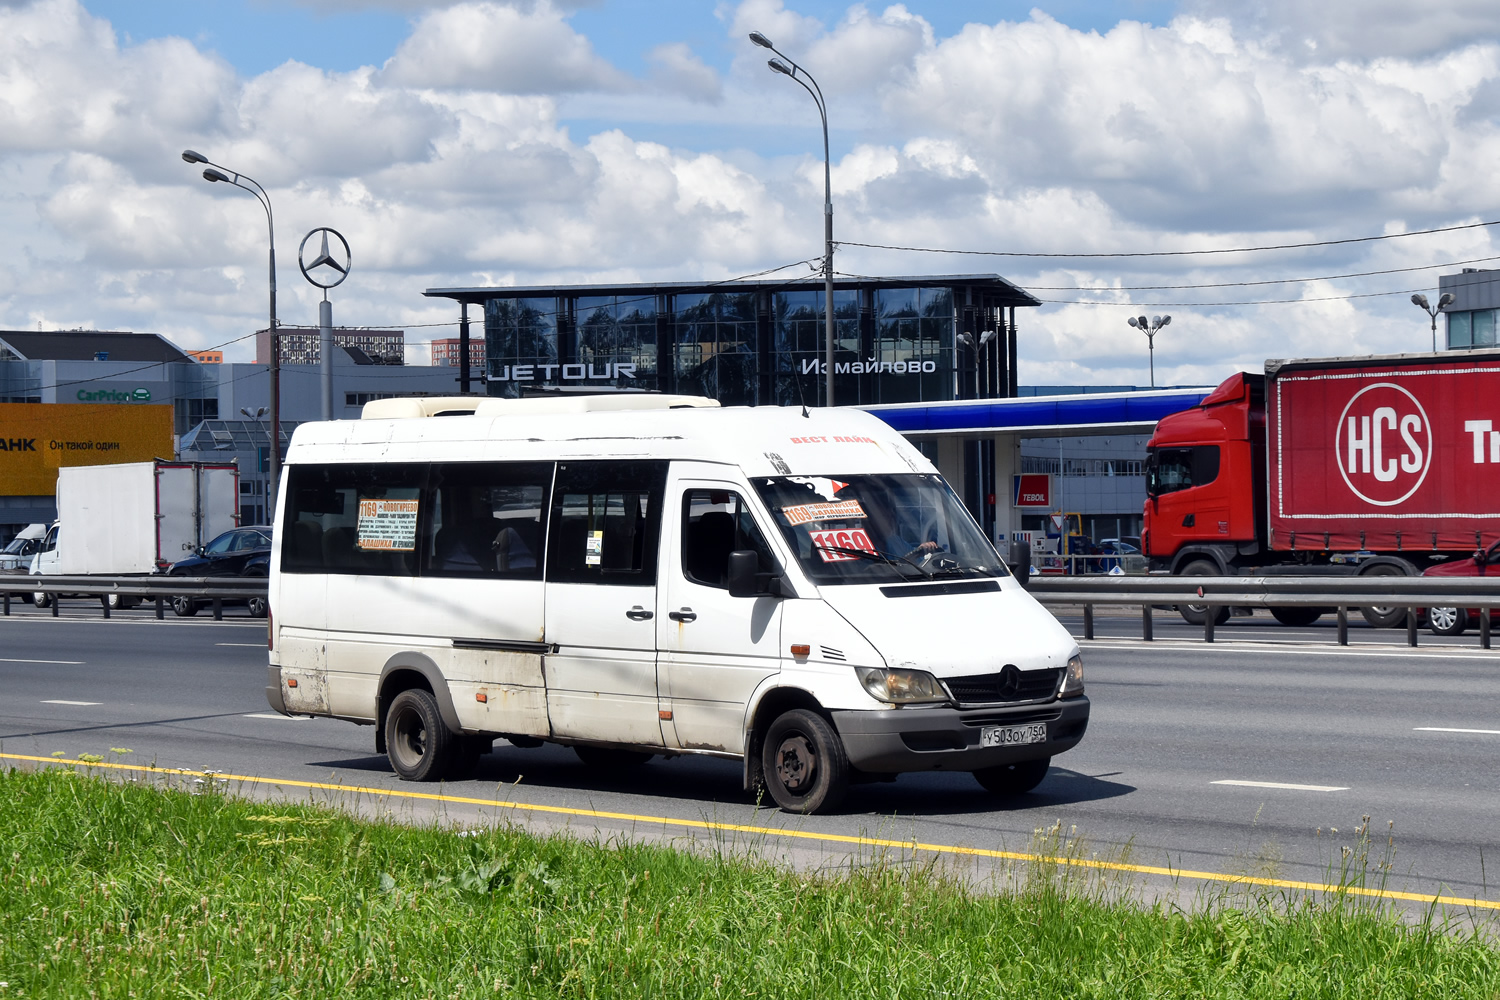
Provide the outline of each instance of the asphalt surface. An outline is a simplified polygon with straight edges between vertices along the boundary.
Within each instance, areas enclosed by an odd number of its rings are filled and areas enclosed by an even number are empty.
[[[1138,614],[1098,616],[1096,641],[1082,643],[1093,719],[1082,745],[1059,758],[1037,791],[1008,803],[994,799],[965,774],[926,773],[854,788],[840,815],[796,818],[757,805],[741,791],[739,763],[701,758],[660,759],[623,775],[592,771],[564,748],[517,749],[500,740],[471,779],[437,786],[401,783],[373,748],[373,729],[340,721],[279,718],[264,703],[265,625],[232,608],[221,623],[204,617],[157,622],[148,611],[117,612],[109,622],[82,603],[56,619],[27,607],[0,622],[0,753],[41,757],[93,754],[123,762],[377,790],[392,795],[268,783],[236,786],[247,794],[336,801],[367,812],[459,823],[500,821],[606,839],[623,836],[750,850],[808,867],[856,864],[879,851],[840,838],[863,836],[992,850],[1027,851],[1039,830],[1058,825],[1084,855],[1154,866],[1325,883],[1337,879],[1346,847],[1360,855],[1358,832],[1368,814],[1371,862],[1390,858],[1390,872],[1366,881],[1402,891],[1500,900],[1500,889],[1488,885],[1500,796],[1500,651],[1481,651],[1474,635],[1442,640],[1423,632],[1421,649],[1407,649],[1404,631],[1351,626],[1351,648],[1336,647],[1331,621],[1303,629],[1283,628],[1263,615],[1222,625],[1212,646],[1166,613],[1158,614],[1155,643],[1140,642]],[[944,862],[981,872],[1000,863],[937,853]],[[1063,613],[1064,623],[1081,635],[1081,618]],[[406,797],[412,792],[445,794],[449,801]],[[1186,880],[1177,891],[1198,891],[1204,883]],[[704,821],[754,829],[703,828]],[[505,808],[504,801],[543,810]]]

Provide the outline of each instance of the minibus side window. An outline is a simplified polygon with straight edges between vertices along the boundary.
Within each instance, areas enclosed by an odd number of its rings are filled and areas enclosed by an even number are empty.
[[[289,468],[288,498],[282,540],[282,572],[411,576],[416,572],[420,521],[424,513],[421,498],[426,465],[404,464],[354,465],[296,465]]]
[[[542,576],[544,535],[543,520],[553,476],[553,463],[452,463],[432,465],[428,485],[428,515],[424,521],[422,567],[423,575],[539,580]]]
[[[647,587],[656,583],[657,554],[667,463],[647,461],[601,462],[566,462],[558,464],[547,550],[547,581],[557,583],[589,583]]]
[[[696,489],[684,493],[682,546],[684,575],[694,583],[720,589],[728,589],[728,557],[731,550],[750,549],[758,553],[758,573],[773,574],[781,571],[741,496],[732,490]]]

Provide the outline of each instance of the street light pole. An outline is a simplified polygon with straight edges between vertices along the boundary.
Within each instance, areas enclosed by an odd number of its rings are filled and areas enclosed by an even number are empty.
[[[192,150],[184,150],[181,155],[183,160],[191,164],[205,164],[204,179],[210,183],[223,182],[251,193],[262,205],[267,215],[269,244],[269,321],[270,433],[269,479],[270,493],[267,504],[274,504],[279,492],[280,461],[279,422],[280,404],[279,377],[280,373],[278,328],[276,307],[277,297],[273,212],[268,194],[259,183],[252,178],[212,162],[202,155]]]
[[[1154,389],[1154,336],[1164,327],[1171,323],[1171,315],[1153,317],[1149,322],[1145,315],[1137,317],[1130,317],[1127,322],[1130,327],[1137,328],[1148,336],[1148,353],[1150,368],[1150,385]]]
[[[802,86],[813,98],[820,112],[825,152],[825,203],[824,208],[825,234],[824,281],[825,287],[825,366],[826,406],[834,407],[835,331],[833,268],[833,212],[831,200],[831,162],[826,103],[817,82],[808,72],[778,50],[764,34],[753,30],[748,37],[756,45],[770,50],[782,58],[769,60],[767,65],[775,72],[786,75]]]
[[[1411,302],[1428,313],[1431,322],[1432,350],[1436,354],[1435,318],[1437,314],[1443,310],[1454,301],[1453,293],[1442,293],[1436,307],[1432,307],[1424,294],[1418,293],[1412,295]]]

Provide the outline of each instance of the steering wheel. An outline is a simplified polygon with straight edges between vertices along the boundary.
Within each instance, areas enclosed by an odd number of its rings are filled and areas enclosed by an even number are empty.
[[[911,561],[917,556],[916,564],[920,569],[930,572],[929,565],[938,570],[950,570],[959,568],[959,562],[954,556],[942,549],[925,550],[920,546],[913,549],[903,557],[907,561]]]

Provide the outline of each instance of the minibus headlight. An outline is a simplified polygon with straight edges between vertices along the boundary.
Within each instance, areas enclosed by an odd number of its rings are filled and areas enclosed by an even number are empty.
[[[1083,666],[1081,654],[1075,654],[1068,662],[1062,687],[1059,696],[1065,698],[1080,696],[1084,693]]]
[[[946,702],[950,701],[948,693],[934,676],[926,671],[907,669],[858,668],[858,674],[865,689],[879,701],[895,704]]]

